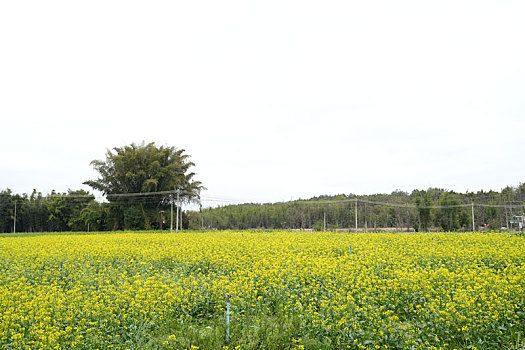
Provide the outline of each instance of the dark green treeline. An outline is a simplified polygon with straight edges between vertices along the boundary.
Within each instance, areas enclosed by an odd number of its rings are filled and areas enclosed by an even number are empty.
[[[356,198],[357,200],[357,225],[359,229],[376,230],[391,228],[398,230],[416,230],[420,231],[433,230],[473,230],[472,209],[474,209],[474,226],[476,230],[483,226],[497,230],[503,227],[518,228],[517,223],[512,227],[512,217],[522,216],[525,197],[525,183],[517,187],[507,187],[500,192],[492,191],[485,191],[462,193],[433,188],[424,191],[416,190],[411,193],[396,190],[390,194],[380,194],[361,196],[350,195],[322,196],[310,199],[270,204],[242,204],[203,209],[201,212],[188,212],[189,228],[222,229],[244,229],[255,228],[278,229],[339,229],[356,228]]]
[[[357,219],[359,229],[376,230],[388,228],[399,230],[472,230],[472,203],[474,203],[474,225],[476,229],[483,225],[496,230],[507,226],[516,231],[519,225],[511,222],[514,216],[524,216],[523,207],[525,203],[525,183],[515,187],[506,187],[501,192],[487,191],[460,193],[434,188],[422,191],[418,190],[411,192],[395,191],[390,194],[321,196],[311,199],[269,204],[242,204],[203,209],[199,211],[184,211],[182,218],[182,228],[187,229],[298,229],[351,229],[355,227],[355,201],[357,197]],[[170,205],[165,195],[143,197],[102,203],[95,200],[94,196],[82,190],[43,195],[35,190],[30,194],[15,194],[9,189],[0,191],[0,233],[14,232],[16,207],[16,232],[83,231],[94,231],[158,229],[169,229]],[[123,222],[118,227],[115,222]]]
[[[86,208],[98,205],[94,197],[87,192],[82,190],[76,191],[70,191],[62,194],[53,192],[49,195],[45,196],[35,190],[29,195],[25,194],[15,194],[8,189],[0,192],[0,233],[13,232],[37,232],[60,231],[84,231],[87,227],[86,220]]]
[[[15,194],[9,189],[0,192],[0,233],[21,232],[100,231],[123,230],[154,230],[170,227],[168,222],[170,208],[169,197],[165,194],[143,196],[141,195],[112,199],[109,203],[96,201],[94,196],[83,190],[69,191],[65,193],[52,192],[48,196],[34,190],[31,195],[23,194]]]

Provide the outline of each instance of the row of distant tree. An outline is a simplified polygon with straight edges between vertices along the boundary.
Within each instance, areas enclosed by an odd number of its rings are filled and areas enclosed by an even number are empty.
[[[357,202],[357,224],[359,229],[375,230],[389,228],[424,231],[433,229],[452,230],[472,230],[473,210],[476,230],[483,226],[491,229],[512,228],[512,217],[522,216],[525,196],[525,184],[515,187],[507,187],[501,191],[459,193],[435,188],[422,191],[416,190],[411,193],[396,191],[391,193],[362,196],[346,195],[316,197],[311,199],[269,204],[244,204],[207,208],[197,211],[185,211],[180,218],[181,228],[200,229],[329,229],[354,228],[356,224],[356,198]],[[30,194],[15,194],[8,190],[0,191],[0,232],[14,232],[16,211],[16,232],[67,231],[88,231],[166,229],[170,227],[171,200],[176,205],[176,192],[155,194],[148,191],[147,195],[117,196],[105,202],[96,201],[94,196],[83,190],[58,193],[53,192],[45,196],[35,190]]]
[[[169,195],[164,194],[156,195],[126,197],[104,202],[97,201],[93,195],[83,190],[69,191],[65,193],[59,193],[53,192],[47,195],[43,195],[35,190],[30,195],[24,194],[15,194],[9,189],[0,192],[0,233],[14,232],[96,231],[161,229],[163,220],[165,228],[170,226],[168,220],[170,213]],[[187,215],[183,215],[184,221]]]
[[[70,190],[66,193],[52,193],[45,195],[35,190],[30,194],[14,194],[11,190],[7,189],[0,192],[0,232],[79,231],[86,231],[159,229],[165,219],[164,214],[179,197],[177,203],[191,202],[198,198],[202,187],[201,182],[193,180],[194,174],[191,170],[194,164],[184,150],[173,147],[158,146],[153,143],[132,144],[107,150],[105,160],[95,160],[90,163],[100,175],[98,179],[83,182],[102,194],[105,200],[97,201],[93,195],[83,190]]]
[[[91,164],[99,174],[99,178],[83,182],[103,195],[104,200],[96,200],[95,196],[84,190],[70,190],[66,193],[53,192],[45,195],[35,190],[30,194],[16,194],[8,189],[0,191],[0,232],[80,231],[133,230],[146,230],[168,228],[171,208],[183,203],[198,202],[203,188],[201,183],[193,179],[194,174],[191,170],[194,165],[185,151],[172,147],[158,146],[153,143],[132,144],[107,150],[105,160],[94,160]],[[249,204],[231,205],[194,211],[186,211],[181,217],[182,227],[194,229],[247,229],[254,228],[277,229],[331,229],[355,227],[357,210],[357,224],[360,229],[366,228],[370,230],[388,228],[426,230],[432,229],[455,230],[468,230],[483,225],[497,229],[510,226],[513,216],[523,216],[523,207],[525,196],[525,183],[515,187],[507,187],[500,191],[456,193],[442,189],[432,188],[424,191],[416,190],[411,193],[396,191],[390,194],[321,196],[310,199],[270,204]]]
[[[203,209],[201,213],[194,212],[188,213],[188,226],[223,229],[230,228],[236,229],[259,228],[279,229],[283,228],[300,229],[335,229],[356,228],[356,198],[357,200],[357,224],[359,230],[378,230],[388,228],[394,228],[398,230],[416,230],[420,231],[435,230],[461,230],[484,229],[519,228],[516,224],[512,227],[512,217],[523,216],[523,208],[525,197],[525,183],[515,187],[507,187],[500,191],[458,193],[437,188],[430,188],[426,190],[415,190],[411,192],[395,191],[390,194],[380,194],[361,196],[350,195],[322,196],[310,199],[270,204],[243,204]],[[472,219],[474,215],[474,226]]]

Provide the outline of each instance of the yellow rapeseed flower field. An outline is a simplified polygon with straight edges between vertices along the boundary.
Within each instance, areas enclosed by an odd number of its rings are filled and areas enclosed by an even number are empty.
[[[525,238],[508,234],[492,233],[358,233],[315,233],[248,231],[226,231],[220,232],[76,234],[58,234],[0,238],[0,348],[5,349],[321,349],[492,349],[513,346],[525,337]],[[226,338],[226,295],[231,295],[229,337]]]

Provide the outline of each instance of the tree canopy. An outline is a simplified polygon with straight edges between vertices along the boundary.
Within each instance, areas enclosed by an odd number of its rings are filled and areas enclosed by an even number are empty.
[[[144,229],[150,229],[161,206],[167,202],[169,198],[166,192],[180,190],[181,199],[186,202],[198,199],[202,188],[201,182],[193,180],[195,173],[190,171],[194,164],[184,150],[173,147],[156,146],[155,143],[132,144],[121,147],[117,147],[107,151],[105,160],[95,160],[90,163],[100,175],[99,179],[86,181],[83,183],[103,193],[113,205],[114,228]],[[137,201],[137,197],[123,197],[118,195],[132,193],[145,193],[152,194],[159,193],[159,195],[151,197],[149,201]]]
[[[195,174],[188,170],[195,165],[190,160],[184,149],[178,150],[174,147],[155,146],[155,143],[139,144],[133,144],[122,147],[117,147],[107,151],[105,160],[95,160],[90,163],[101,176],[96,180],[88,180],[83,183],[108,195],[113,194],[136,193],[168,191],[177,189],[181,189],[186,197],[191,198],[199,197],[202,182],[192,180]]]

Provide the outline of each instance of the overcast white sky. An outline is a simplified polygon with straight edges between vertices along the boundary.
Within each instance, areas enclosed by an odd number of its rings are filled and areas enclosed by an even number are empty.
[[[525,181],[525,2],[521,1],[152,1],[19,1],[0,1],[0,189],[10,188],[17,193],[85,188],[82,182],[97,176],[88,163],[94,159],[104,159],[106,149],[143,141],[185,149],[196,164],[197,177],[208,189],[203,196],[259,202],[288,200],[324,194],[365,194],[439,187],[459,191],[496,190]]]

